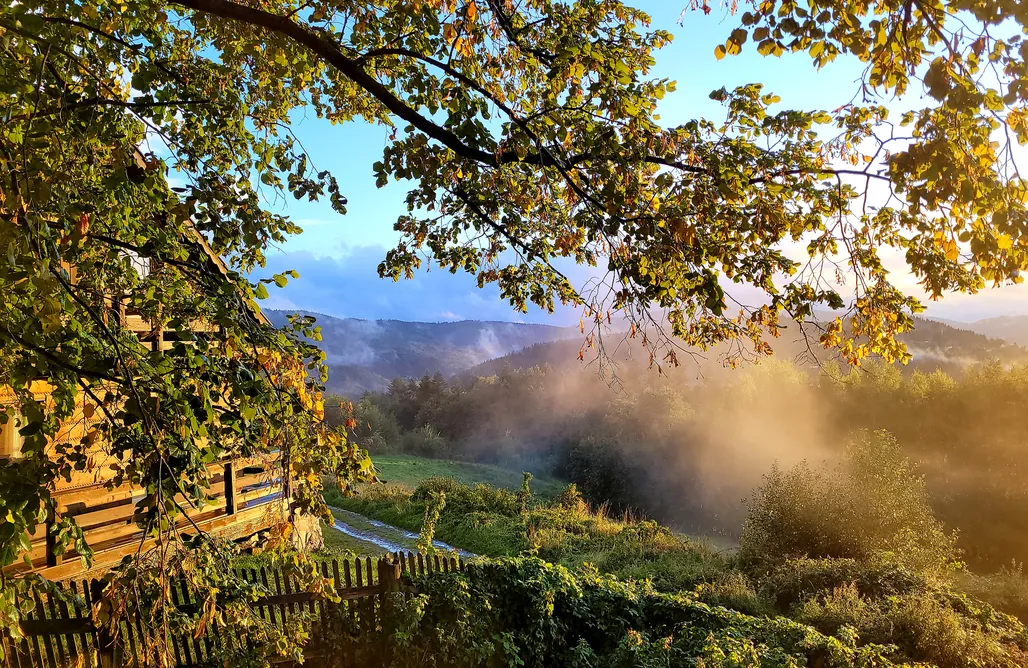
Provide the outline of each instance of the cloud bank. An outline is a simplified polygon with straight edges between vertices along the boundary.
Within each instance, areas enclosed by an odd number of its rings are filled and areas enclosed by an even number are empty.
[[[272,284],[268,286],[270,297],[260,303],[264,308],[309,310],[339,317],[435,322],[470,320],[522,321],[558,325],[572,324],[578,322],[579,312],[575,309],[558,305],[555,313],[551,315],[533,306],[525,313],[518,312],[500,297],[498,288],[493,284],[479,290],[474,276],[460,272],[453,274],[435,267],[418,272],[413,280],[394,281],[377,277],[377,267],[385,256],[386,250],[378,245],[350,248],[345,255],[334,257],[320,257],[307,251],[269,255],[266,267],[254,273],[253,278],[265,278],[294,268],[301,276],[280,290]]]

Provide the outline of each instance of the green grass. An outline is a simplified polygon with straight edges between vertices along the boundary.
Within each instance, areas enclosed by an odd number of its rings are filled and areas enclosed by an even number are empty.
[[[382,480],[387,483],[404,485],[413,488],[425,479],[435,477],[447,477],[467,485],[482,483],[498,488],[503,488],[516,491],[522,485],[522,472],[497,466],[457,461],[432,459],[407,455],[381,455],[372,457],[373,462]],[[545,498],[551,498],[557,494],[564,485],[562,481],[531,471],[535,477],[530,484],[534,493]]]
[[[895,658],[943,668],[1011,668],[1028,665],[1028,632],[1012,617],[998,614],[990,607],[958,592],[960,584],[1013,612],[1022,601],[1024,574],[1012,567],[1000,576],[961,583],[938,582],[889,559],[888,555],[864,561],[852,559],[788,559],[769,572],[750,570],[731,552],[722,551],[651,522],[607,515],[602,508],[591,508],[569,490],[550,500],[533,497],[525,507],[517,493],[480,484],[471,487],[437,476],[414,488],[399,484],[370,486],[354,497],[333,499],[335,506],[414,532],[419,530],[428,500],[443,492],[447,501],[436,525],[435,538],[486,557],[502,557],[529,553],[577,571],[609,573],[623,579],[649,580],[659,592],[685,592],[692,600],[771,620],[780,627],[786,616],[831,635],[851,626],[860,644],[897,645]]]
[[[654,523],[607,516],[602,509],[595,510],[580,502],[562,506],[537,495],[522,514],[516,495],[507,489],[478,485],[470,487],[458,482],[437,477],[417,489],[398,484],[370,486],[351,498],[333,496],[332,503],[344,509],[413,532],[420,531],[425,511],[425,490],[440,489],[446,493],[446,505],[437,524],[435,538],[482,556],[515,556],[531,550],[549,561],[576,568],[587,563],[619,576],[653,580],[656,585],[667,590],[690,588],[715,576],[725,569],[727,557],[706,543],[673,532]]]

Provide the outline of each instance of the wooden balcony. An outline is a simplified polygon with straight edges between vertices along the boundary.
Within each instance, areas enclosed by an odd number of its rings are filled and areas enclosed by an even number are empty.
[[[212,481],[206,505],[188,509],[177,518],[175,529],[184,533],[194,533],[197,529],[234,538],[246,538],[281,522],[283,506],[281,481],[260,463],[237,461],[211,465]],[[126,486],[109,489],[102,482],[90,485],[54,491],[58,516],[73,516],[83,531],[86,541],[94,551],[92,570],[101,570],[113,566],[126,556],[153,545],[153,539],[144,540],[144,532],[138,525],[137,503],[144,495],[143,489]],[[48,525],[40,525],[31,536],[30,566],[23,562],[10,566],[8,570],[38,573],[51,580],[60,580],[85,572],[77,553],[71,550],[61,555],[56,554]]]

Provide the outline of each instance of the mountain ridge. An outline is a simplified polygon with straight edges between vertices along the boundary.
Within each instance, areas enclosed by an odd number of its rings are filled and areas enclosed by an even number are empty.
[[[959,329],[964,329],[976,332],[990,338],[1001,339],[1011,343],[1023,346],[1028,346],[1028,315],[1003,315],[984,318],[969,322],[957,321],[931,317],[927,319],[943,323]]]
[[[309,310],[284,310],[264,309],[265,313],[276,327],[285,325],[287,314],[297,313],[314,316],[322,331],[322,341],[316,344],[325,351],[329,374],[328,391],[356,398],[366,391],[382,391],[395,377],[416,377],[435,372],[450,376],[481,363],[536,343],[559,340],[578,334],[578,328],[545,324],[468,320],[445,322],[416,322],[386,319],[378,320],[338,317]]]
[[[329,372],[328,391],[355,399],[368,391],[384,391],[395,377],[411,378],[438,372],[447,377],[458,375],[491,375],[507,367],[521,368],[543,364],[562,366],[578,361],[578,353],[584,338],[577,327],[489,320],[464,320],[444,322],[418,322],[388,319],[341,318],[309,310],[287,311],[266,309],[265,313],[276,327],[285,325],[287,312],[314,316],[322,329],[322,341],[317,344],[325,351]],[[967,364],[996,359],[1011,361],[1028,361],[1028,350],[1008,341],[932,319],[917,318],[915,330],[902,337],[914,357],[911,368],[957,370]],[[808,350],[802,340],[787,333],[796,333],[795,327],[786,327],[786,334],[772,343],[778,356],[797,358]],[[708,367],[716,366],[717,351],[710,351]],[[631,351],[637,360],[644,360],[644,350]],[[1011,317],[999,317],[1001,326]]]

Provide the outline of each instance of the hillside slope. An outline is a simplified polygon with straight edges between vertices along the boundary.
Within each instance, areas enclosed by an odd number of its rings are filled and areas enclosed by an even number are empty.
[[[538,343],[563,339],[579,334],[577,329],[525,323],[474,321],[434,323],[338,318],[322,314],[305,312],[314,316],[321,327],[323,340],[318,344],[326,353],[330,369],[329,390],[355,399],[366,391],[384,390],[393,377],[415,377],[437,372],[449,376],[483,362]],[[287,311],[265,310],[269,318],[277,327],[286,324]]]
[[[999,338],[993,338],[969,329],[960,328],[935,320],[916,318],[916,328],[900,337],[913,357],[909,369],[956,371],[964,365],[997,359],[1009,362],[1028,362],[1028,349]],[[564,340],[538,343],[501,357],[486,361],[467,371],[467,375],[488,376],[507,368],[525,368],[544,365],[561,367],[584,366],[577,360],[583,339],[572,337]],[[780,338],[771,343],[776,356],[797,360],[809,359],[812,349],[824,360],[828,357],[818,345],[811,329],[812,341],[808,349],[795,323],[787,323]],[[616,361],[628,368],[646,363],[648,357],[640,346],[621,346]],[[717,350],[706,353],[705,358],[696,363],[685,363],[686,373],[699,369],[706,373],[716,372],[719,367]],[[635,362],[627,361],[630,353]],[[1028,345],[1028,333],[1023,337]],[[587,362],[591,352],[586,351]]]
[[[989,337],[1001,339],[1011,343],[1028,346],[1028,314],[1019,316],[1003,316],[984,319],[971,323],[966,326],[974,331]]]

